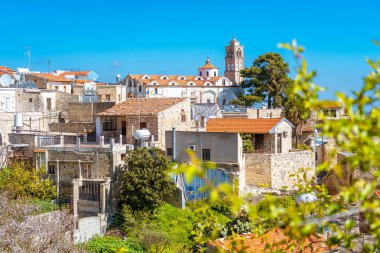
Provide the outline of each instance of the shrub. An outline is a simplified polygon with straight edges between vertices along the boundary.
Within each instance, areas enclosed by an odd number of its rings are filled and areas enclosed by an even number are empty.
[[[123,240],[123,239],[111,236],[106,236],[102,237],[96,236],[93,239],[86,243],[84,247],[88,252],[95,253],[111,253],[118,252],[122,248],[124,252],[133,253],[144,253],[146,252],[143,247],[134,241],[135,240],[129,239]]]

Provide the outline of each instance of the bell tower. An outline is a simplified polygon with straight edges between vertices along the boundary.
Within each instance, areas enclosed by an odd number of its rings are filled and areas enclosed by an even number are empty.
[[[243,79],[240,74],[240,70],[244,69],[244,46],[240,45],[239,41],[238,41],[234,38],[228,43],[230,44],[224,48],[226,49],[225,56],[225,69],[224,76],[231,80],[235,85],[240,85],[243,80]]]

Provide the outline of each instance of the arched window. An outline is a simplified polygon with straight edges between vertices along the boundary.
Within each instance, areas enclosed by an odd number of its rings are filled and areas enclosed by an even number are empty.
[[[231,64],[231,70],[234,70],[234,64]]]
[[[241,53],[240,48],[237,52],[237,57],[241,58]]]
[[[199,72],[199,75],[202,76],[202,72]]]
[[[222,81],[223,86],[224,85],[226,85],[226,80],[224,78]]]
[[[182,108],[181,113],[181,122],[186,122],[186,114],[184,110]]]
[[[214,71],[214,76],[216,76],[216,71]]]
[[[207,70],[206,75],[209,76],[209,71],[208,72]]]
[[[140,85],[138,89],[140,94],[142,91],[142,86]]]
[[[227,67],[228,71],[230,71],[230,64],[228,64]]]

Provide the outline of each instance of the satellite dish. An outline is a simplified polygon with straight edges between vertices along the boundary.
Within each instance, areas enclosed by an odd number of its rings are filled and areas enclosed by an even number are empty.
[[[133,132],[133,137],[137,140],[141,140],[145,141],[150,139],[151,135],[149,130],[145,129],[140,129],[142,130],[137,130]]]

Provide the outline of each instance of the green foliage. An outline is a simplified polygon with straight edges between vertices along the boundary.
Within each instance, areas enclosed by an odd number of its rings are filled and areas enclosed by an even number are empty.
[[[88,252],[95,253],[113,253],[118,252],[122,248],[124,252],[131,253],[145,253],[148,251],[145,251],[143,247],[142,247],[132,239],[128,239],[124,240],[120,238],[111,236],[106,236],[102,237],[96,236],[95,237],[85,244],[84,247]]]
[[[297,145],[297,149],[305,150],[309,150],[310,152],[311,148],[309,146],[303,143],[304,144],[299,144]]]
[[[255,102],[260,102],[267,97],[268,108],[283,106],[285,89],[291,82],[290,78],[288,77],[289,71],[288,63],[285,62],[279,53],[266,53],[255,59],[252,66],[241,71],[242,76],[247,79],[243,82],[242,87],[247,89],[250,95],[244,95],[239,98],[240,101],[246,105],[251,105]]]
[[[18,163],[10,167],[6,167],[0,170],[0,192],[7,192],[8,196],[15,199],[20,198],[27,198],[45,200],[50,200],[56,198],[56,187],[52,185],[51,181],[48,179],[43,179],[43,175],[46,173],[44,169],[36,169],[22,163]]]
[[[175,185],[169,174],[169,160],[157,149],[138,148],[137,150],[129,152],[126,158],[125,170],[122,176],[120,191],[121,202],[128,205],[133,210],[147,210],[152,211],[157,207],[163,204],[165,199],[169,197],[176,189]]]
[[[305,105],[304,100],[299,94],[295,92],[295,85],[293,81],[285,88],[285,95],[284,110],[285,116],[288,120],[292,122],[294,126],[294,131],[296,139],[296,146],[297,146],[301,135],[303,131],[302,132],[303,127],[311,116],[311,108],[307,108]]]
[[[192,232],[194,228],[196,220],[194,213],[190,210],[186,209],[180,209],[165,203],[164,205],[159,207],[152,213],[144,211],[132,211],[128,206],[124,206],[123,211],[124,221],[125,219],[124,230],[129,238],[133,238],[151,252],[185,252],[190,251],[195,244],[192,238]]]
[[[240,134],[241,137],[243,142],[243,151],[248,152],[253,152],[254,150],[253,144],[252,141],[252,135],[250,134]]]
[[[36,207],[39,212],[46,213],[58,210],[59,208],[59,206],[55,203],[51,201],[37,199],[33,199],[32,202],[32,204]]]

